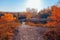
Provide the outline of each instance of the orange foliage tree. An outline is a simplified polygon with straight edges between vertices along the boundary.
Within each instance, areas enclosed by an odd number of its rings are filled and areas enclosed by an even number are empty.
[[[11,40],[9,39],[13,40],[14,32],[14,28],[18,27],[19,23],[14,21],[15,19],[16,21],[16,17],[13,17],[13,14],[4,14],[4,16],[1,16],[0,21],[0,40]]]
[[[16,20],[16,17],[12,17],[14,16],[11,14],[4,14],[4,16],[1,16],[0,22],[4,21],[2,22],[8,22]]]
[[[60,8],[56,6],[52,6],[51,16],[49,18],[53,19],[50,21],[48,21],[47,25],[46,23],[47,27],[54,27],[50,29],[50,31],[47,30],[47,32],[45,32],[44,36],[45,34],[45,39],[48,40],[49,40],[49,38],[50,36],[50,39],[57,40],[59,40],[60,38]]]
[[[52,10],[51,13],[52,13],[50,17],[50,18],[53,20],[49,22],[48,21],[47,26],[51,26],[55,27],[60,26],[60,8],[56,7],[57,6],[52,6]]]

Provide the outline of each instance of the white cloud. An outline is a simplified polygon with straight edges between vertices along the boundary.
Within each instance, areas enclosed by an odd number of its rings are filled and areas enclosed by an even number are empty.
[[[43,1],[41,0],[27,0],[25,6],[27,8],[35,8],[39,10],[41,10],[43,7]]]
[[[20,6],[18,6],[16,11],[22,12],[20,11],[26,11],[26,8],[33,8],[38,9],[38,11],[42,9],[43,9],[43,1],[41,0],[27,0]],[[20,3],[19,2],[19,4],[20,4]]]

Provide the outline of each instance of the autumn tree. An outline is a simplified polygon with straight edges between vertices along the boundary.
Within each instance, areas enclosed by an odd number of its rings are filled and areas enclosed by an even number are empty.
[[[17,17],[13,17],[13,14],[7,13],[9,14],[3,14],[5,15],[1,16],[0,21],[0,40],[13,40],[14,33],[14,29],[17,27],[19,26],[17,25],[21,25],[17,22],[15,22],[16,18]]]
[[[51,15],[52,16],[48,17],[52,19],[52,21],[48,21],[47,25],[49,26],[56,27],[60,26],[60,8],[59,8],[56,6],[52,6],[51,9],[52,7]]]

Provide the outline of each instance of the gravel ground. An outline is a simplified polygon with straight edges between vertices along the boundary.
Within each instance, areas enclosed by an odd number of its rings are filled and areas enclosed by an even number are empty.
[[[16,27],[15,37],[14,35],[14,40],[44,40],[43,35],[43,34],[46,30],[50,30],[48,28],[42,27],[33,27],[26,25],[23,25],[19,26],[17,29]]]

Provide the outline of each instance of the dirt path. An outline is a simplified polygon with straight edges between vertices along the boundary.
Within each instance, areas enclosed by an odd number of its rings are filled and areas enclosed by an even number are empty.
[[[42,36],[43,36],[43,34],[46,30],[46,28],[40,27],[31,27],[27,25],[23,25],[21,26],[20,26],[17,28],[19,32],[18,34],[17,32],[17,36],[15,33],[14,40],[44,40]]]

